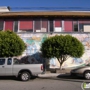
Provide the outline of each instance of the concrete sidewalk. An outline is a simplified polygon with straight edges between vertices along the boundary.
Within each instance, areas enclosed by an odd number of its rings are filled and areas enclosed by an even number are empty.
[[[60,73],[47,73],[43,74],[39,74],[38,77],[41,78],[47,78],[56,77],[60,75]]]
[[[41,78],[49,78],[56,77],[60,75],[65,74],[65,73],[60,72],[54,73],[48,72],[43,73],[45,74],[38,74],[38,77]]]
[[[39,74],[38,77],[41,78],[50,78],[59,76],[70,72],[70,70],[65,70],[67,71],[63,70],[60,70],[62,71],[58,70],[57,73],[51,73],[50,71],[46,71],[45,74]]]

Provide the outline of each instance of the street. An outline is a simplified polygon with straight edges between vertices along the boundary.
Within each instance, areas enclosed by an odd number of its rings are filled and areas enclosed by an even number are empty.
[[[44,78],[36,78],[26,82],[19,81],[12,77],[13,78],[9,77],[4,78],[6,77],[0,77],[0,90],[82,90],[81,87],[82,82],[87,81],[89,81],[82,78],[71,78],[68,76],[57,76],[59,77]]]

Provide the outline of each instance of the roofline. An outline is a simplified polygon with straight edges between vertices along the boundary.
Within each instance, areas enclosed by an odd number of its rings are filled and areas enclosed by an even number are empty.
[[[18,11],[20,12],[0,12],[0,17],[4,17],[5,16],[9,17],[13,16],[11,17],[16,16],[16,17],[19,16],[82,16],[80,17],[86,16],[90,17],[90,11],[33,11],[29,12],[31,11],[27,12],[29,11],[24,12],[26,11],[22,12]]]

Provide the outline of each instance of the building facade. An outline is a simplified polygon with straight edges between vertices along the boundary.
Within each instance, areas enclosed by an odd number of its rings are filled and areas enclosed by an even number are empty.
[[[10,30],[17,33],[24,41],[27,45],[27,48],[21,57],[25,56],[29,56],[29,55],[31,56],[27,58],[28,60],[28,61],[32,59],[37,60],[39,62],[43,62],[44,60],[44,59],[40,54],[40,47],[44,40],[49,37],[53,36],[57,34],[59,35],[61,34],[66,35],[64,34],[69,34],[77,38],[82,42],[85,47],[85,51],[84,55],[80,58],[77,58],[71,57],[64,63],[62,67],[72,67],[76,66],[83,65],[86,63],[90,63],[90,12],[84,12],[66,11],[68,12],[63,11],[59,12],[61,11],[52,12],[48,11],[36,12],[14,12],[8,11],[10,12],[0,12],[0,30],[7,31],[5,30]],[[50,68],[59,68],[59,64],[56,58],[51,58],[49,64],[50,64]]]

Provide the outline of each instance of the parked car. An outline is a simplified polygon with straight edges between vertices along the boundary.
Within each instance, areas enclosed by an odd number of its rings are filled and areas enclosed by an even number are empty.
[[[43,71],[43,65],[41,64],[27,64],[21,63],[19,62],[21,61],[16,58],[0,58],[0,76],[14,76],[18,77],[23,81],[27,81],[33,76],[35,76],[42,73]]]
[[[75,75],[84,77],[86,79],[90,80],[90,63],[88,64],[87,64],[84,66],[79,67],[71,70],[70,74],[73,76]]]

